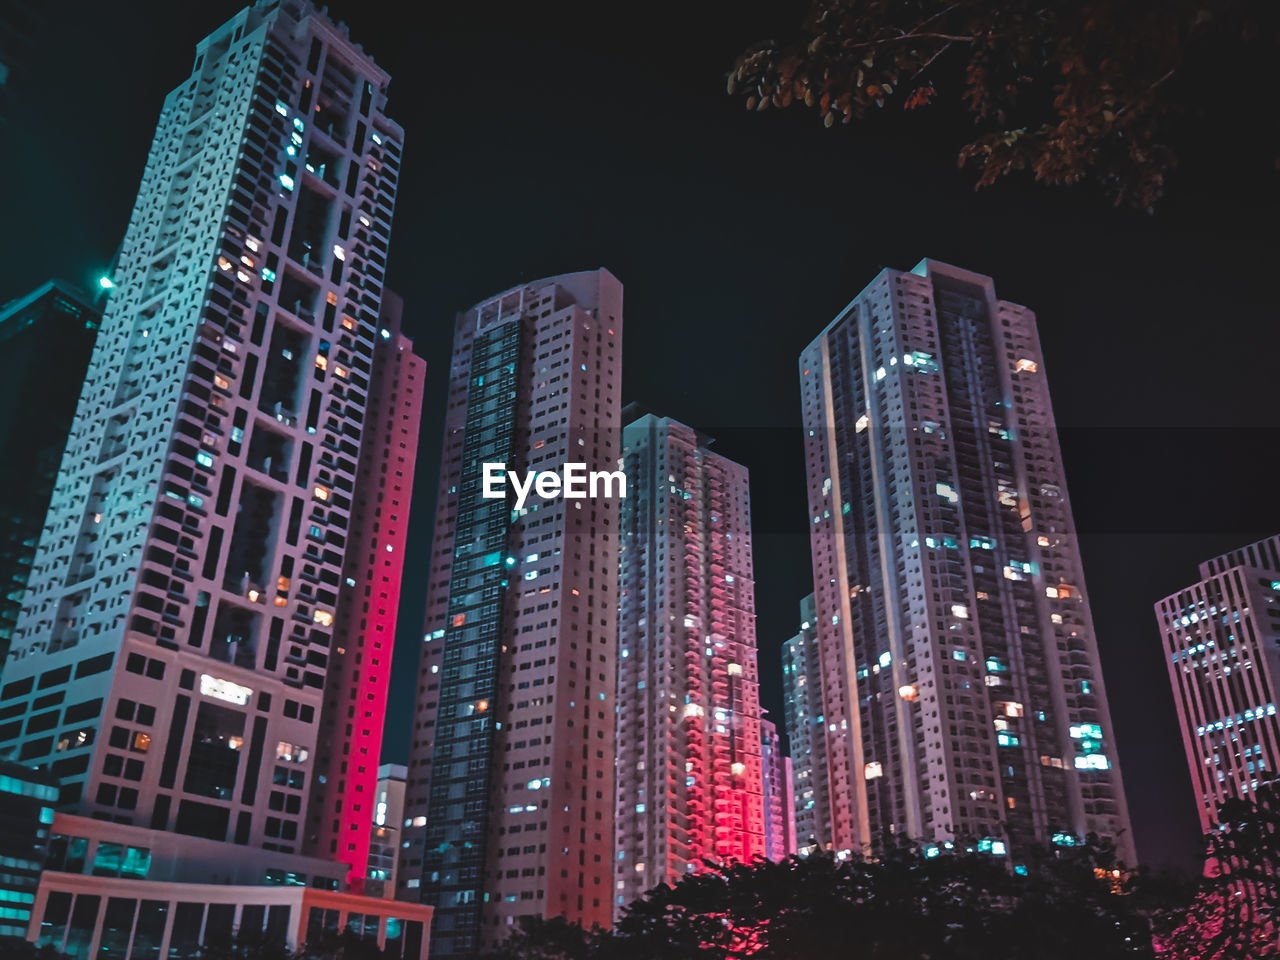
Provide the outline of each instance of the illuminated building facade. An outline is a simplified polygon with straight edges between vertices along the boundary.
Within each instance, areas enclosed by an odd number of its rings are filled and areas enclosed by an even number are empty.
[[[1201,581],[1160,601],[1155,607],[1202,828],[1206,833],[1216,824],[1219,804],[1230,798],[1247,798],[1262,785],[1275,782],[1280,764],[1280,719],[1277,714],[1280,692],[1280,535],[1237,549],[1200,565]]]
[[[909,273],[885,269],[802,353],[800,363],[823,725],[813,729],[825,742],[826,816],[813,827],[819,844],[840,851],[875,851],[903,836],[935,848],[948,846],[1014,856],[1031,844],[1076,844],[1091,832],[1114,839],[1125,862],[1134,862],[1125,797],[1034,316],[1026,307],[997,299],[992,279],[927,259]]]
[[[406,791],[405,830],[396,895],[436,905],[433,957],[469,956],[501,940],[520,915],[563,916],[587,926],[610,921],[612,871],[614,727],[617,645],[618,498],[544,499],[536,494],[518,511],[512,498],[485,498],[482,464],[504,462],[509,470],[556,472],[572,461],[595,471],[617,471],[620,452],[622,286],[602,269],[547,278],[507,290],[458,315],[455,330],[418,693]]]
[[[370,859],[370,820],[375,814],[379,764],[405,555],[426,362],[413,353],[413,342],[401,333],[402,300],[395,294],[385,290],[365,410],[365,430],[360,447],[334,631],[320,721],[319,743],[327,745],[312,781],[307,842],[303,849],[314,856],[339,859],[350,866],[348,885],[357,893],[363,888]]]
[[[764,856],[769,860],[779,861],[796,853],[792,771],[790,759],[784,752],[776,725],[770,721],[762,719],[760,723],[762,744],[761,751]]]
[[[407,767],[400,764],[382,764],[378,770],[365,893],[369,896],[393,898],[396,890],[396,875],[400,854]]]
[[[56,279],[19,298],[0,306],[0,339],[8,362],[8,374],[0,384],[0,450],[6,467],[0,474],[0,673],[1,677],[47,509],[102,314],[87,295],[70,285]]]
[[[37,771],[9,760],[0,760],[0,865],[0,938],[25,937],[30,923],[41,871],[45,868],[49,850],[50,826],[55,819],[54,806],[59,794],[58,782],[46,771]]]
[[[747,468],[708,450],[709,440],[674,420],[646,414],[625,426],[623,463],[630,487],[622,508],[622,546],[619,597],[618,730],[614,900],[615,914],[650,888],[700,870],[705,862],[749,862],[765,853],[765,815],[762,773],[749,486]]]
[[[818,841],[818,834],[827,835],[825,825],[830,818],[826,771],[826,741],[814,598],[812,593],[800,602],[801,625],[797,634],[782,645],[784,719],[790,750],[796,852],[804,854],[830,848],[829,840],[825,844]],[[818,824],[825,824],[820,832]]]
[[[348,705],[334,666],[343,605],[361,601],[366,584],[343,579],[372,571],[351,549],[398,542],[380,535],[361,543],[361,497],[371,506],[378,497],[357,488],[368,433],[396,431],[374,420],[384,388],[371,391],[401,132],[383,113],[388,76],[328,18],[306,3],[284,2],[247,7],[198,45],[192,73],[165,100],[44,526],[0,699],[0,737],[24,763],[48,766],[63,784],[59,808],[139,831],[175,833],[216,844],[227,861],[243,860],[249,850],[301,856],[311,782],[328,769],[316,755],[343,752],[320,736],[326,696]],[[367,835],[374,767],[360,830]]]

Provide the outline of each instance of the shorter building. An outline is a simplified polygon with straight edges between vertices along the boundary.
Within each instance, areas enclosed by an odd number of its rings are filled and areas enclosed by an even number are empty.
[[[34,909],[39,920],[32,923],[27,938],[40,946],[48,945],[72,958],[195,960],[204,944],[231,943],[235,935],[279,942],[291,949],[348,932],[376,944],[390,960],[426,960],[431,907],[297,886],[260,886],[189,883],[161,883],[131,878],[48,872],[42,878]]]
[[[814,595],[810,594],[800,602],[801,625],[798,633],[782,645],[785,726],[790,748],[793,824],[796,851],[804,855],[832,847],[822,825],[828,822],[827,810],[829,801],[825,776],[825,738],[822,728],[823,723],[821,674],[815,617]]]
[[[1276,780],[1280,762],[1280,718],[1276,715],[1280,678],[1280,536],[1274,536],[1200,564],[1200,581],[1158,602],[1155,607],[1202,827],[1206,832],[1216,823],[1219,804],[1230,798],[1247,798],[1262,785]],[[1082,736],[1092,736],[1093,730],[1082,730]]]
[[[394,897],[396,885],[396,874],[404,806],[407,767],[399,764],[382,764],[378,770],[373,823],[370,844],[365,894],[371,897]]]
[[[28,926],[41,872],[44,867],[59,789],[56,779],[44,772],[39,772],[10,761],[0,761],[0,868],[0,938],[24,936]]]
[[[710,450],[712,439],[673,419],[646,414],[629,421],[623,432],[623,461],[629,489],[621,508],[618,634],[615,871],[615,917],[657,884],[672,884],[712,863],[750,863],[765,854],[766,804],[762,782],[762,740],[758,685],[755,601],[748,469]]]
[[[35,896],[26,938],[76,958],[108,958],[112,960],[184,960],[195,957],[198,946],[229,939],[236,930],[243,936],[261,935],[292,948],[349,930],[392,951],[389,956],[403,960],[425,960],[431,908],[343,892],[348,869],[344,863],[245,847],[229,858],[224,843],[59,813],[54,815],[46,865]]]
[[[769,860],[780,861],[796,853],[794,803],[792,793],[791,762],[784,752],[777,728],[773,722],[761,719],[761,759],[764,837],[764,856]]]

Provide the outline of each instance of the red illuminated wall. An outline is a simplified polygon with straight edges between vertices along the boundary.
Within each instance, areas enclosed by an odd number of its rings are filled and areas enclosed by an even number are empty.
[[[400,298],[386,293],[375,352],[367,416],[354,496],[355,501],[328,675],[308,821],[306,852],[349,864],[348,883],[353,892],[362,892],[366,875],[405,550],[426,363],[412,352],[412,341],[400,334]]]

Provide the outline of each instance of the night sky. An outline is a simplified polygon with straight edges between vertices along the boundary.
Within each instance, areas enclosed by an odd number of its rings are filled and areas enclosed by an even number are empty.
[[[385,760],[404,761],[407,748],[453,313],[511,285],[556,273],[606,266],[626,285],[624,397],[719,437],[716,449],[751,468],[763,702],[782,724],[777,647],[796,630],[798,600],[811,590],[795,361],[799,352],[884,265],[907,270],[926,255],[994,276],[1000,297],[1029,305],[1038,316],[1140,855],[1149,864],[1194,865],[1199,832],[1151,605],[1196,578],[1200,561],[1277,531],[1276,487],[1278,313],[1275,305],[1277,178],[1271,158],[1247,154],[1253,121],[1225,110],[1200,124],[1156,216],[1114,210],[1090,188],[1046,189],[1022,180],[977,193],[953,159],[966,131],[953,104],[908,117],[890,106],[864,124],[829,131],[801,110],[750,114],[724,91],[724,75],[742,47],[799,25],[805,3],[698,0],[681,4],[422,4],[413,19],[387,3],[339,3],[330,9],[393,77],[389,112],[407,131],[388,282],[406,299],[405,326],[429,364],[429,381]],[[0,127],[0,301],[22,294],[55,274],[86,286],[109,265],[126,226],[163,96],[189,75],[195,43],[239,9],[239,3],[51,3],[8,129]]]

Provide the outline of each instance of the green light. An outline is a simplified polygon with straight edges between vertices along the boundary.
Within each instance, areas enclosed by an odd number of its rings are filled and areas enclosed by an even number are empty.
[[[114,289],[116,285],[114,281],[107,275],[104,275],[98,278],[98,283],[101,289],[106,290]]]

